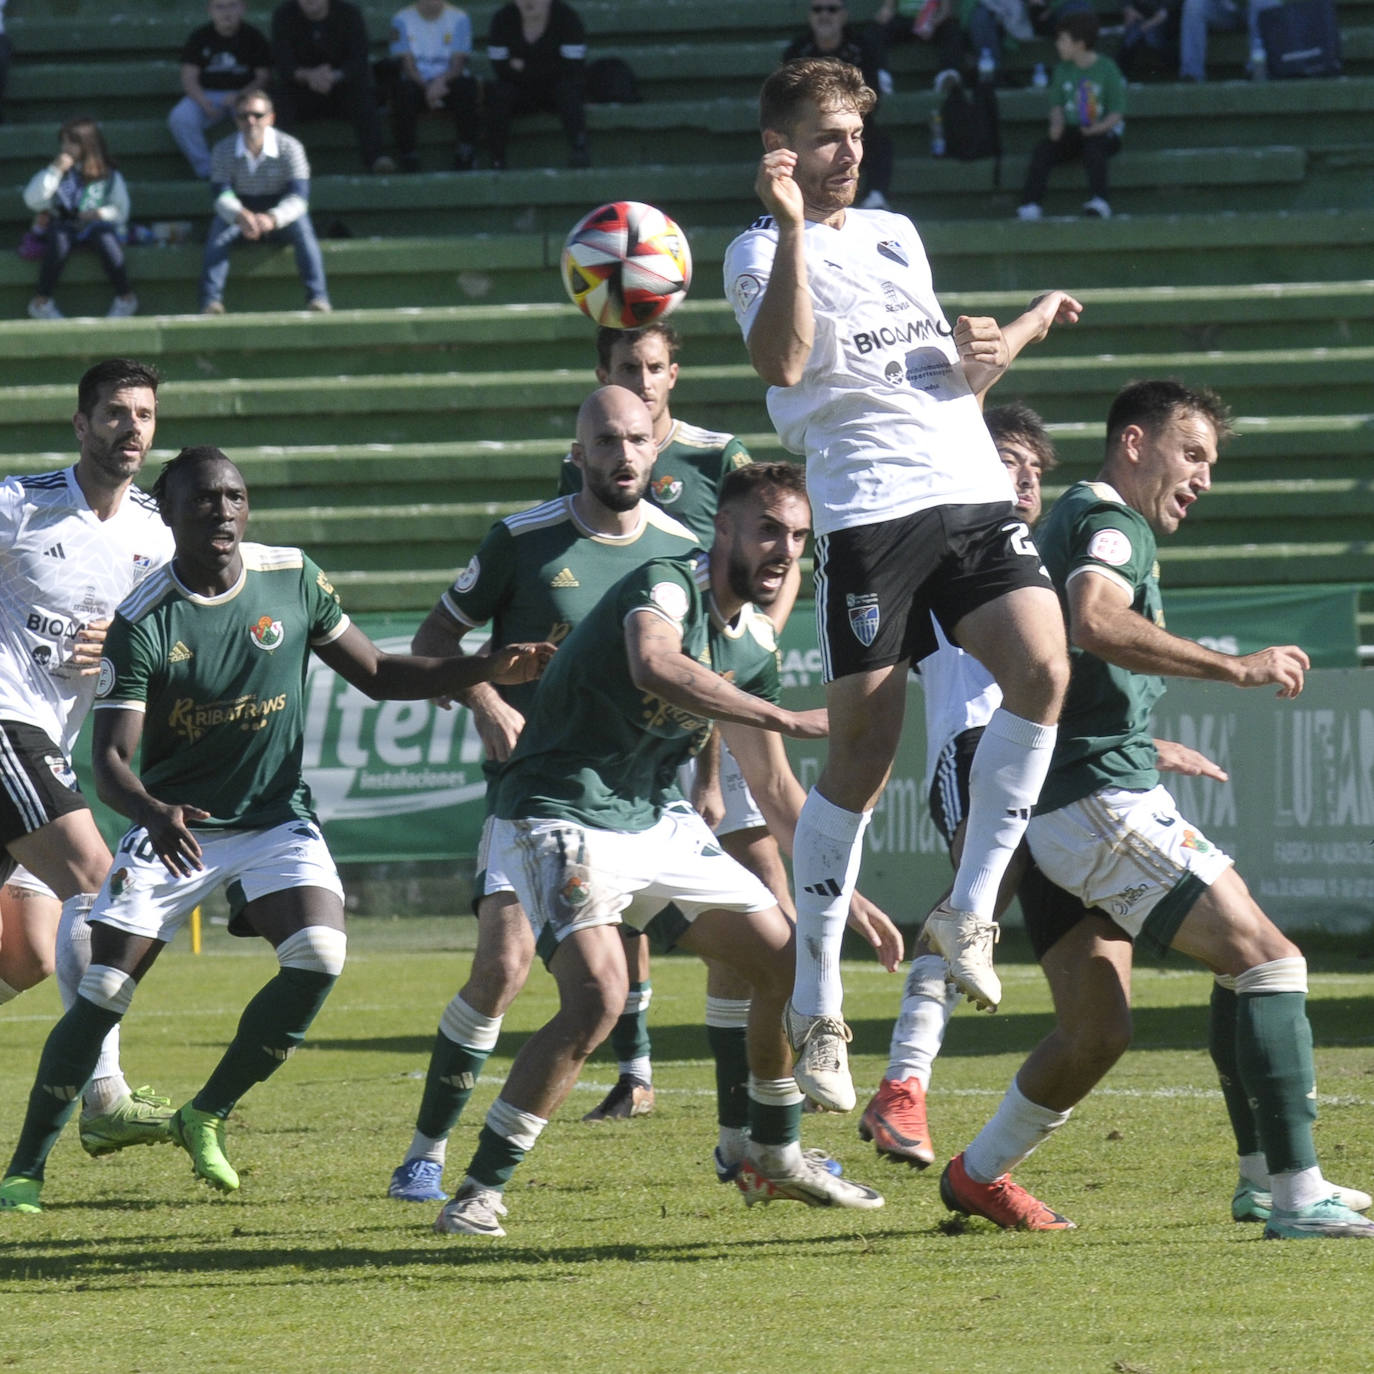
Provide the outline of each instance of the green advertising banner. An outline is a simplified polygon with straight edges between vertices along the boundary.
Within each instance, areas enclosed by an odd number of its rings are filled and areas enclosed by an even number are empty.
[[[1210,755],[1232,775],[1225,785],[1182,777],[1171,783],[1185,815],[1232,855],[1265,909],[1288,927],[1363,928],[1374,907],[1374,676],[1361,670],[1313,671],[1298,702],[1278,701],[1269,689],[1247,692],[1214,684],[1175,681],[1160,706],[1156,731]],[[485,810],[481,744],[464,709],[441,710],[429,702],[372,703],[315,659],[307,681],[306,771],[336,859],[357,863],[465,859],[474,856]],[[925,755],[921,687],[912,680],[905,736],[892,779],[868,830],[861,882],[865,892],[901,921],[917,922],[948,881],[950,868],[922,789]],[[1170,628],[1240,653],[1275,642],[1301,642],[1316,658],[1324,650],[1289,614],[1311,626],[1353,621],[1353,588],[1327,588],[1318,593],[1176,595],[1171,602]],[[783,682],[788,700],[797,706],[821,702],[820,663],[807,606],[800,606],[782,643]],[[390,651],[407,650],[415,618],[361,616],[359,626]],[[812,784],[824,758],[824,746],[788,743],[802,785]],[[83,785],[92,796],[85,744],[77,752]],[[113,839],[123,827],[107,814],[105,832]],[[1324,652],[1337,652],[1334,632]]]

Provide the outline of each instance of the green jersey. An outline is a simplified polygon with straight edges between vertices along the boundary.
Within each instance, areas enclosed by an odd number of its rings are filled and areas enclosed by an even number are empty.
[[[1051,104],[1061,107],[1067,125],[1083,128],[1096,123],[1113,113],[1125,114],[1126,104],[1126,82],[1120,69],[1112,59],[1099,55],[1086,69],[1072,62],[1059,63],[1054,69],[1049,86]],[[1116,126],[1115,132],[1119,135],[1124,133],[1124,121]]]
[[[691,531],[646,502],[641,505],[642,519],[634,531],[623,536],[595,532],[579,520],[569,495],[546,502],[495,523],[474,556],[442,598],[442,605],[460,623],[474,628],[491,622],[494,648],[518,642],[562,642],[616,581],[651,558],[682,553],[697,546]],[[508,703],[527,716],[537,682],[496,688]]]
[[[194,594],[180,584],[170,564],[153,574],[120,607],[106,636],[94,709],[132,709],[143,713],[141,778],[149,793],[165,803],[194,805],[212,814],[196,828],[265,828],[297,818],[313,819],[309,790],[302,776],[305,674],[312,646],[334,642],[351,624],[325,574],[299,550],[242,543],[243,573],[234,588],[213,598]]]
[[[774,626],[750,604],[729,625],[713,610],[706,554],[652,560],[617,583],[569,637],[545,673],[531,712],[513,754],[495,782],[491,810],[506,819],[559,818],[600,830],[643,831],[656,823],[667,803],[682,800],[675,771],[709,736],[712,722],[638,688],[632,681],[623,637],[626,618],[639,612],[659,615],[682,634],[682,652],[729,678],[739,689],[778,703],[780,682]]]
[[[709,431],[676,420],[664,442],[659,446],[647,494],[648,499],[688,527],[703,545],[709,546],[714,536],[714,521],[721,483],[727,473],[753,461],[742,441],[727,434]],[[568,456],[561,466],[559,493],[574,493],[581,490],[582,474]]]
[[[1150,727],[1151,710],[1166,689],[1161,676],[1135,673],[1070,646],[1071,676],[1050,772],[1036,808],[1042,813],[1059,809],[1105,786],[1142,790],[1158,785],[1156,754]],[[1118,583],[1131,597],[1132,610],[1162,628],[1164,624],[1155,536],[1144,517],[1125,503],[1113,487],[1101,482],[1080,482],[1068,489],[1037,529],[1034,540],[1064,603],[1068,583],[1078,575],[1105,576]]]

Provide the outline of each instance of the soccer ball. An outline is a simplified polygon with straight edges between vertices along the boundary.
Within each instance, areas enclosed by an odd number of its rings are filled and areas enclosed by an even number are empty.
[[[691,255],[685,236],[674,221],[658,209],[639,202],[621,201],[602,206],[584,217],[568,234],[561,257],[561,275],[570,299],[596,324],[621,329],[634,329],[668,315],[685,296],[691,281]]]

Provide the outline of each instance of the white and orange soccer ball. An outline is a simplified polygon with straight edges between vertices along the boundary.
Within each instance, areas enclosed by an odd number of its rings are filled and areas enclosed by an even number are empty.
[[[560,268],[564,285],[572,302],[597,324],[622,329],[635,329],[669,314],[685,296],[691,281],[691,255],[685,235],[671,218],[651,205],[630,201],[619,201],[598,207],[575,225],[564,243]]]

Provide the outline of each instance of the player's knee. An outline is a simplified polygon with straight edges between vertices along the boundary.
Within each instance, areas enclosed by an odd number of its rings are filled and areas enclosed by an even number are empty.
[[[304,927],[284,940],[275,948],[279,964],[283,969],[295,969],[336,979],[343,970],[346,959],[347,939],[344,932],[327,926],[313,925]]]
[[[7,985],[17,994],[37,985],[55,972],[55,960],[52,951],[34,950],[26,946],[13,946],[6,944],[0,951],[0,981]]]

